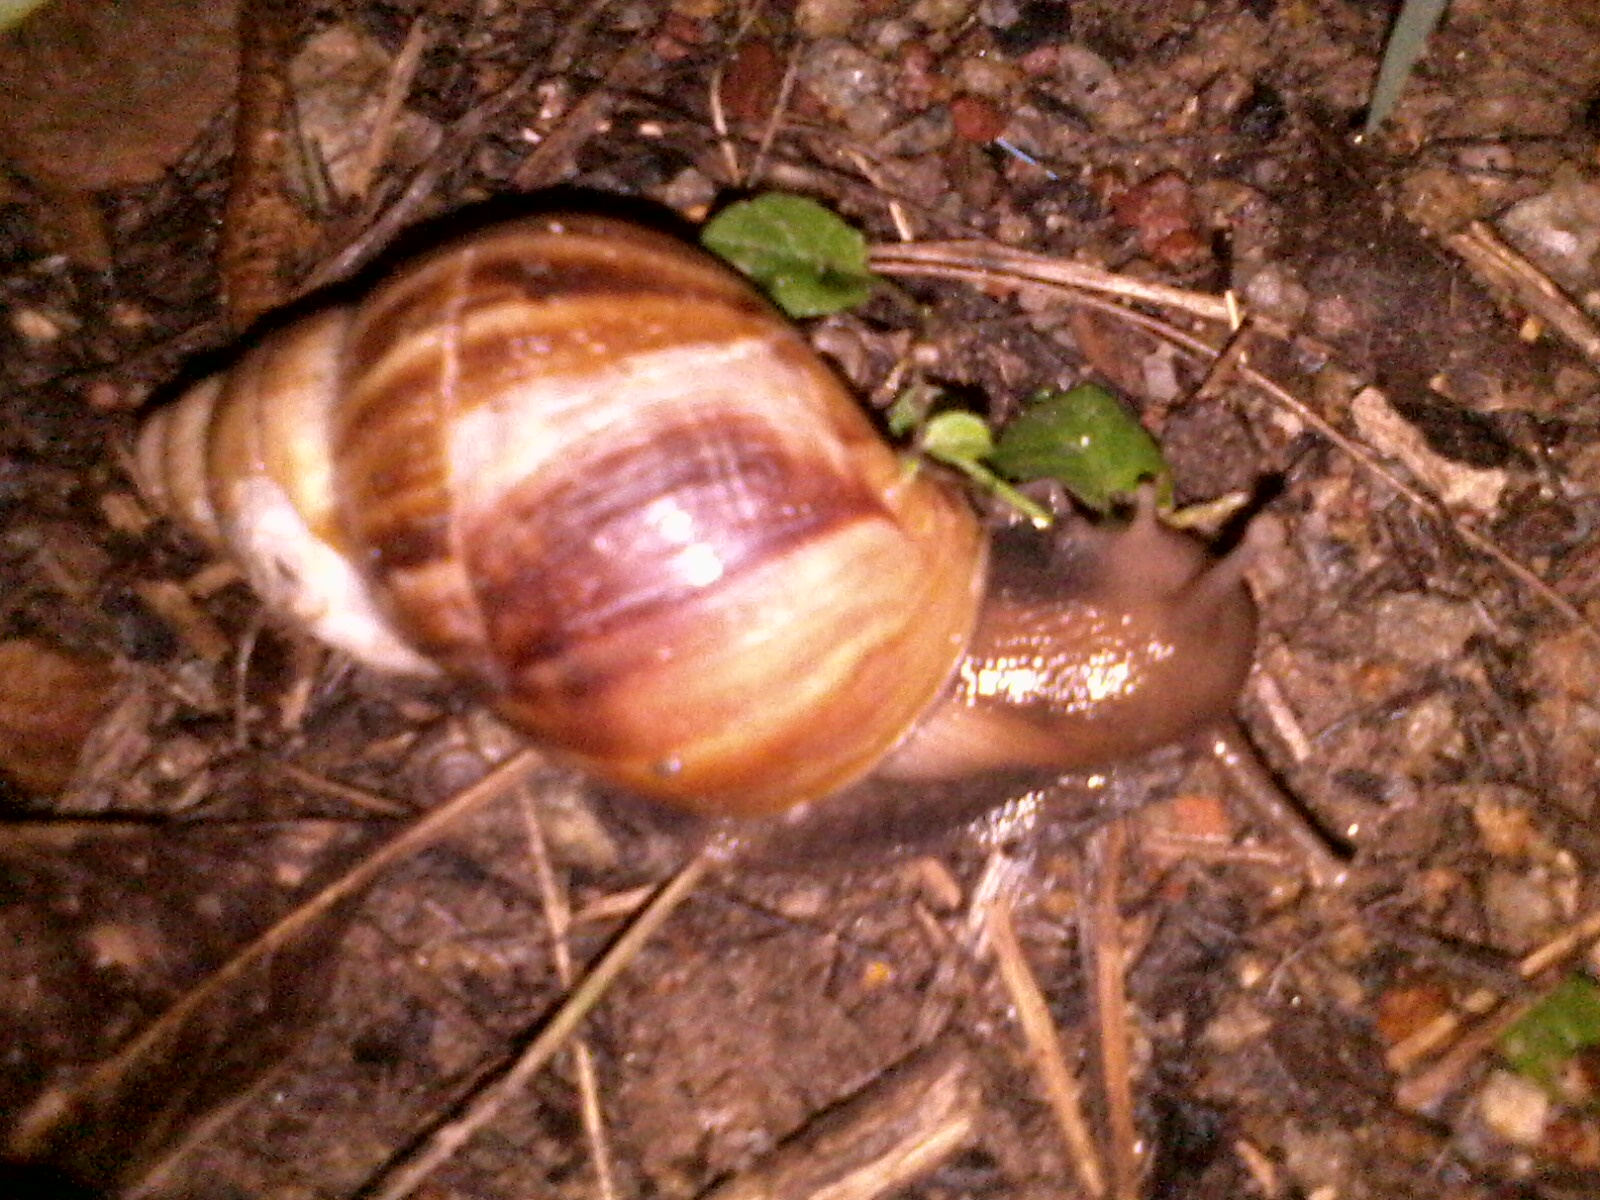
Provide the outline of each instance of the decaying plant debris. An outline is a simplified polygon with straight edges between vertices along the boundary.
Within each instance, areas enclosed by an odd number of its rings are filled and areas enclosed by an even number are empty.
[[[1499,1053],[1501,1031],[1593,961],[1596,935],[1600,459],[1594,314],[1600,25],[1587,2],[1454,3],[1388,128],[1369,146],[1350,143],[1385,33],[1381,12],[1342,0],[1146,5],[859,0],[374,4],[350,0],[293,13],[259,5],[242,21],[239,93],[146,132],[52,112],[0,190],[3,639],[32,659],[92,664],[60,723],[39,719],[36,687],[0,687],[53,776],[4,795],[0,1119],[9,1153],[126,1196],[1078,1196],[1588,1196],[1600,1186],[1600,1121],[1584,1053],[1550,1093]],[[1005,418],[1032,388],[1094,378],[1118,388],[1162,441],[1185,503],[1249,493],[1264,636],[1241,718],[1307,812],[1356,852],[1341,885],[1308,886],[1295,849],[1257,822],[1214,762],[1174,753],[1024,799],[967,830],[796,871],[695,859],[702,875],[545,1064],[528,1047],[688,853],[684,832],[545,765],[459,698],[362,674],[263,618],[238,579],[140,506],[123,467],[135,414],[205,368],[263,311],[360,270],[422,221],[552,188],[647,199],[695,220],[730,197],[776,187],[816,196],[868,231],[891,288],[813,332],[875,402],[921,376]],[[160,173],[45,178],[37,164],[125,137]],[[213,28],[195,51],[228,80],[232,52]],[[167,38],[181,5],[141,0]],[[82,751],[64,787],[61,743]]]

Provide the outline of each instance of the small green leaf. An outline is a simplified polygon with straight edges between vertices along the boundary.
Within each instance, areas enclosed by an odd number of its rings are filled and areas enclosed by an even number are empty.
[[[824,206],[805,197],[781,193],[771,193],[729,206],[706,224],[701,231],[701,243],[755,280],[788,315],[799,318],[829,314],[856,306],[867,299],[878,279],[868,268],[865,236]]]
[[[923,425],[918,441],[921,449],[927,456],[961,471],[980,486],[999,497],[1022,513],[1036,526],[1042,528],[1051,524],[1051,517],[1042,507],[1021,494],[981,462],[994,450],[993,437],[987,424],[975,414],[959,410],[936,414]]]
[[[1566,1063],[1579,1051],[1600,1043],[1600,986],[1585,976],[1573,975],[1565,980],[1503,1035],[1500,1042],[1501,1053],[1518,1072],[1548,1087],[1554,1087]]]
[[[1064,393],[1047,389],[1037,394],[1001,434],[988,463],[1003,475],[1021,481],[1048,478],[1061,481],[1084,506],[1101,513],[1109,512],[1119,499],[1133,495],[1143,481],[1154,480],[1160,507],[1171,508],[1171,474],[1155,441],[1109,391],[1087,383]]]
[[[948,411],[930,418],[923,428],[920,440],[921,448],[932,457],[950,463],[981,460],[993,452],[994,444],[988,425],[974,413],[963,411]]]

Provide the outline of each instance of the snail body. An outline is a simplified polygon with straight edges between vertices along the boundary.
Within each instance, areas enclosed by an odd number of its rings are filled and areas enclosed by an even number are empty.
[[[1003,541],[995,554],[963,494],[932,472],[907,467],[797,331],[732,271],[701,251],[636,224],[561,214],[496,225],[403,266],[355,304],[333,306],[276,330],[144,424],[135,465],[150,501],[237,560],[266,605],[379,670],[460,678],[551,752],[626,790],[710,814],[765,814],[838,793],[875,772],[908,781],[1095,765],[1167,742],[1226,715],[1252,658],[1254,613],[1235,566],[1213,564],[1199,544],[1141,513],[1123,533],[1090,533],[1061,560]]]

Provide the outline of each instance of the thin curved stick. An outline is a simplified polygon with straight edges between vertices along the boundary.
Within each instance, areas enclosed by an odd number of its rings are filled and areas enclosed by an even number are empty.
[[[1311,820],[1280,787],[1258,755],[1242,728],[1230,720],[1206,738],[1206,747],[1230,782],[1234,790],[1272,830],[1289,843],[1307,875],[1316,886],[1326,888],[1339,887],[1347,881],[1350,868],[1349,855],[1335,850]]]
[[[874,270],[901,276],[927,275],[984,282],[1027,282],[1065,289],[1112,295],[1184,311],[1206,320],[1228,321],[1231,315],[1227,302],[1220,297],[1119,275],[1099,267],[979,241],[896,243],[872,247],[869,263]]]

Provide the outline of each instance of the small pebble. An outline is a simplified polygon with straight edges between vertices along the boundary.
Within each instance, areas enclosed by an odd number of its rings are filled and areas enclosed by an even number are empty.
[[[1540,1144],[1552,1114],[1552,1102],[1542,1089],[1531,1081],[1507,1071],[1500,1070],[1492,1073],[1478,1095],[1478,1111],[1486,1126],[1498,1136],[1513,1145],[1534,1147]]]

